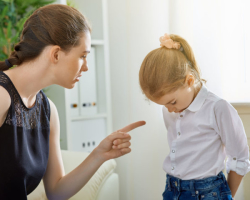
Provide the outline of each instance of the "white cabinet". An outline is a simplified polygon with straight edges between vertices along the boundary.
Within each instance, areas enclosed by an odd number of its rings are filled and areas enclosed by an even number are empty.
[[[80,116],[83,116],[97,114],[97,104],[96,79],[96,72],[95,53],[95,48],[93,47],[91,48],[91,52],[88,56],[88,64],[89,68],[87,73],[83,73],[81,79],[83,79],[79,82],[80,86],[79,88],[80,104]]]
[[[91,35],[92,39],[91,48],[91,52],[87,57],[89,71],[83,72],[79,82],[76,83],[74,88],[69,90],[57,85],[53,85],[45,89],[46,94],[55,104],[59,113],[60,125],[61,148],[64,149],[80,151],[92,151],[100,142],[105,137],[112,132],[111,99],[110,89],[109,54],[108,40],[107,17],[107,4],[106,0],[75,0],[74,3],[76,8],[85,15],[92,26],[92,31]]]
[[[102,139],[106,136],[106,119],[102,118],[98,118],[100,119],[92,119],[86,120],[72,121],[71,124],[71,133],[70,131],[71,138],[71,142],[70,144],[71,150],[76,151],[85,151],[90,152],[96,145],[100,143]],[[84,130],[88,130],[89,131],[84,131]]]

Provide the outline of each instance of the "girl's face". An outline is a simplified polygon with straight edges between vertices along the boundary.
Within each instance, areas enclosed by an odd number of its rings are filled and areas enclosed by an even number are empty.
[[[78,82],[82,72],[86,72],[88,70],[87,57],[88,53],[90,53],[91,43],[91,37],[89,32],[85,32],[81,38],[80,39],[80,43],[78,46],[74,47],[68,52],[67,53],[62,51],[59,52],[58,55],[60,58],[57,63],[58,68],[56,73],[57,80],[57,84],[69,89],[73,88],[76,82]]]
[[[194,80],[188,80],[185,85],[174,92],[167,94],[163,96],[159,99],[158,100],[154,100],[154,102],[158,104],[163,105],[167,108],[169,112],[173,112],[177,113],[181,112],[187,108],[192,102],[195,96],[194,88],[193,84]]]

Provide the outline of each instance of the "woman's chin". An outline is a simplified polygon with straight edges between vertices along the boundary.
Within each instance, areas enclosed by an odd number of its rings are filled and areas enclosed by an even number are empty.
[[[77,82],[73,82],[73,83],[64,84],[66,83],[62,84],[60,84],[60,86],[66,88],[67,89],[71,89],[75,87],[75,83]]]

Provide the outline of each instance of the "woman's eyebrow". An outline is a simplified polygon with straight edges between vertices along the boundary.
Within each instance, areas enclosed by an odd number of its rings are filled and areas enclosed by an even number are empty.
[[[90,53],[90,51],[85,51],[82,53]]]

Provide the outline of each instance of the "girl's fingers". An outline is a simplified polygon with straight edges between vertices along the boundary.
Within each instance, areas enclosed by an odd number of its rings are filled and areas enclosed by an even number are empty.
[[[115,146],[117,145],[113,145],[113,149],[120,149],[127,148],[132,144],[130,142],[126,142],[124,143],[123,143],[119,145]]]

